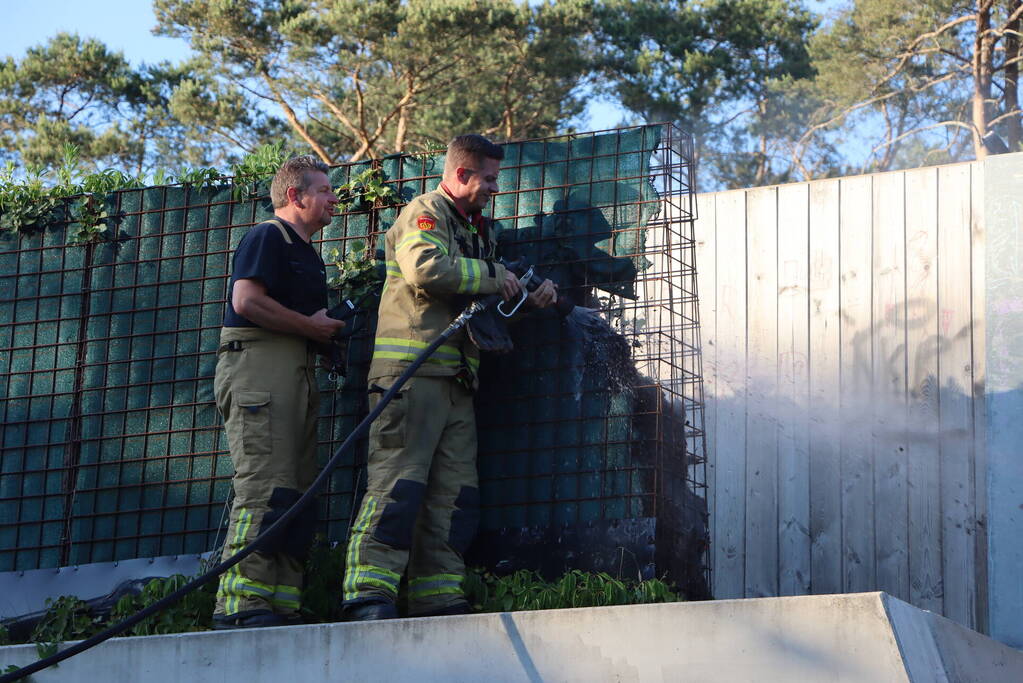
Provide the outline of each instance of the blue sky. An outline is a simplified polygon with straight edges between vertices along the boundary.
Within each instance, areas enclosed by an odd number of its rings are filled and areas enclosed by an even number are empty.
[[[155,23],[150,3],[145,0],[52,0],[34,3],[21,0],[1,0],[4,21],[0,23],[0,55],[18,57],[28,48],[39,44],[60,31],[77,32],[80,36],[98,38],[115,50],[121,50],[132,63],[155,62],[165,59],[178,60],[190,54],[187,43],[177,39],[153,36],[151,30]]]

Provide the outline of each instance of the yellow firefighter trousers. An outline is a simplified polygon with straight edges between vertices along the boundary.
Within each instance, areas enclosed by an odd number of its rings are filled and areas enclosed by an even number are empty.
[[[346,606],[372,600],[395,601],[402,573],[407,570],[409,615],[418,615],[463,602],[462,586],[465,570],[463,555],[476,531],[479,518],[479,500],[476,465],[476,435],[472,393],[452,377],[417,377],[413,376],[372,425],[370,433],[367,490],[349,540],[344,581],[344,598]],[[371,409],[379,400],[383,389],[389,389],[397,377],[382,377],[370,384]]]
[[[316,474],[316,423],[319,397],[314,376],[316,357],[303,338],[257,328],[223,328],[214,385],[218,407],[223,417],[234,470],[234,496],[223,556],[225,560],[242,548],[283,514],[311,484]],[[265,551],[256,551],[221,575],[215,614],[232,615],[265,608],[284,616],[299,611],[304,560],[315,529],[315,502],[290,522],[283,534],[276,534]]]

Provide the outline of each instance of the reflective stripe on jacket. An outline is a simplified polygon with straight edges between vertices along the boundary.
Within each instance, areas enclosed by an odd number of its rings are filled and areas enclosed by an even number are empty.
[[[404,208],[385,236],[386,279],[380,305],[374,352],[369,374],[369,380],[401,374],[412,360],[449,325],[474,296],[499,292],[505,277],[505,267],[493,261],[494,241],[471,225],[458,211],[453,202],[443,190],[439,188],[414,199]],[[431,376],[457,375],[463,368],[471,374],[474,386],[479,363],[479,352],[462,330],[456,333],[417,370],[416,375]]]

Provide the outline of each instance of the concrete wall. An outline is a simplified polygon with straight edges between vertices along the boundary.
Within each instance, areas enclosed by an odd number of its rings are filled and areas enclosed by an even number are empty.
[[[696,235],[706,403],[714,594],[719,598],[838,593],[880,590],[984,632],[988,627],[987,463],[985,447],[985,248],[985,186],[1004,179],[1004,171],[978,162],[956,165],[700,195]],[[998,159],[1012,169],[1023,169],[1023,154]],[[1008,298],[1018,303],[1018,288]]]
[[[772,681],[1005,681],[1023,679],[1023,654],[882,594],[870,594],[573,609],[359,623],[332,624],[115,639],[31,677],[38,683],[54,681],[246,681],[250,683],[292,681]],[[37,660],[34,645],[0,647],[0,670],[11,664],[23,666]]]
[[[995,156],[985,162],[986,184],[985,198],[986,266],[987,369],[985,386],[988,505],[988,536],[989,592],[991,596],[990,629],[992,636],[1017,648],[1023,648],[1023,622],[1019,616],[1023,609],[1023,455],[1023,220],[1023,154]]]

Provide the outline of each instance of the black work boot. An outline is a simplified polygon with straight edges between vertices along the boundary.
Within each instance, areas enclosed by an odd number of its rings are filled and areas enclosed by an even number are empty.
[[[467,602],[462,601],[452,605],[426,612],[413,615],[411,616],[420,617],[447,616],[472,614],[472,610]]]
[[[393,603],[383,600],[373,600],[347,605],[342,609],[342,617],[344,621],[367,621],[389,619],[393,619],[399,616],[396,608]]]
[[[267,609],[257,609],[240,612],[232,615],[214,614],[213,619],[213,629],[218,630],[223,630],[267,627],[288,625],[288,620],[284,616],[276,614]]]

